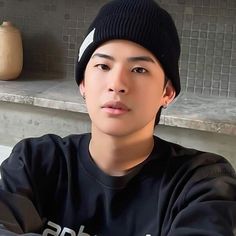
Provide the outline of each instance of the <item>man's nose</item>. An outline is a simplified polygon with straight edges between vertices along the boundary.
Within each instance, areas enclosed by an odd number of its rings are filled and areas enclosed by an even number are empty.
[[[108,91],[111,92],[120,93],[124,94],[128,92],[128,88],[127,73],[123,70],[125,69],[117,69],[116,71],[115,69],[111,75],[110,82],[108,86]]]

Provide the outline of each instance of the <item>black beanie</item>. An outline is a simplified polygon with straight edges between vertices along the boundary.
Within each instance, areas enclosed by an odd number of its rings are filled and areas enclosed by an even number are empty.
[[[113,0],[103,6],[89,28],[87,35],[80,48],[78,59],[76,65],[76,81],[79,86],[84,77],[84,72],[87,64],[94,51],[102,44],[107,41],[114,39],[122,39],[132,41],[142,46],[148,50],[158,59],[164,70],[166,77],[171,80],[176,91],[176,97],[180,91],[180,86],[179,67],[178,63],[180,55],[180,44],[176,28],[173,20],[170,15],[153,0]]]

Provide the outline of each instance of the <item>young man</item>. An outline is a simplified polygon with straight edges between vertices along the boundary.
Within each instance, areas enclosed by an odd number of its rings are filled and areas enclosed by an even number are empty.
[[[2,180],[2,188],[0,192],[0,235],[28,235],[87,236],[91,235],[114,236],[233,236],[236,232],[236,175],[230,164],[222,157],[212,154],[185,148],[153,136],[153,131],[162,107],[167,106],[180,92],[178,64],[180,50],[179,41],[174,23],[168,13],[151,0],[116,0],[110,2],[102,8],[92,24],[80,49],[76,71],[76,79],[86,103],[92,123],[91,134],[77,135],[61,138],[55,135],[47,135],[37,138],[26,139],[17,144],[8,160],[3,163],[1,168]]]

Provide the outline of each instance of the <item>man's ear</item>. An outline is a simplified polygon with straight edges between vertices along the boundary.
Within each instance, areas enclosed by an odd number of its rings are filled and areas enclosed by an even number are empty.
[[[175,89],[171,81],[172,80],[168,80],[166,83],[165,87],[163,91],[162,104],[160,104],[164,107],[166,107],[174,100],[176,93]]]
[[[81,96],[84,97],[85,95],[85,84],[84,80],[82,80],[79,86]]]

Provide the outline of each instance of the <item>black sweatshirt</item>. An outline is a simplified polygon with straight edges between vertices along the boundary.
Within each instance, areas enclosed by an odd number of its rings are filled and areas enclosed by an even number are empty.
[[[154,136],[155,144],[153,150],[149,157],[125,176],[118,177],[110,176],[101,171],[93,161],[89,153],[90,134],[74,135],[63,138],[53,135],[46,135],[39,138],[32,138],[21,141],[14,148],[9,158],[2,163],[1,169],[2,181],[0,189],[0,235],[23,235],[64,236],[214,236],[231,236],[236,235],[236,175],[230,164],[223,158],[217,155],[185,148],[158,138]]]

